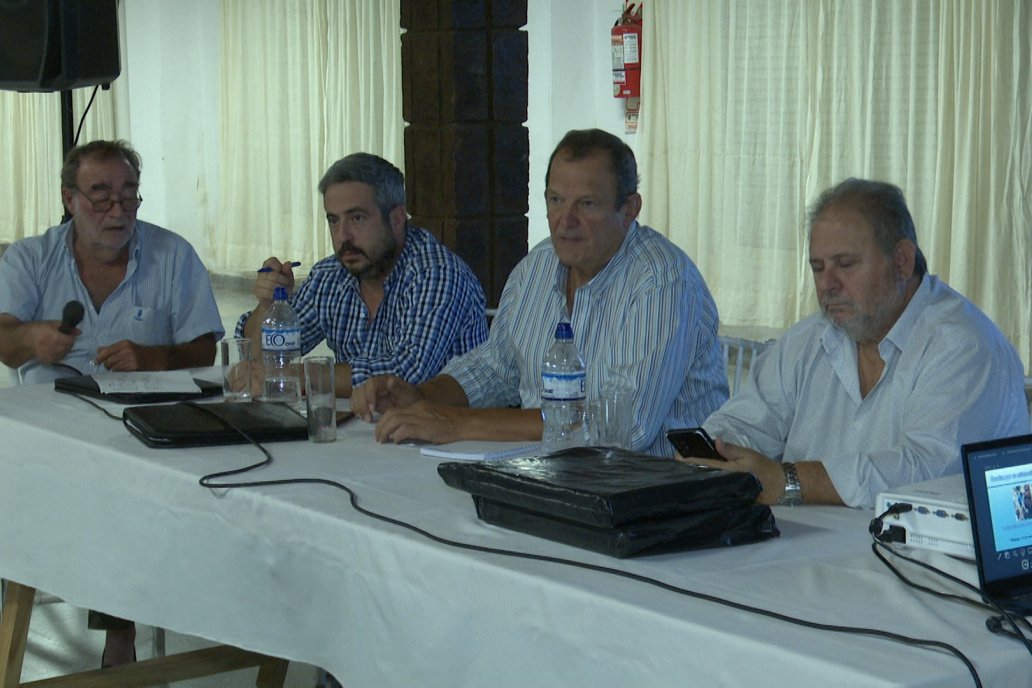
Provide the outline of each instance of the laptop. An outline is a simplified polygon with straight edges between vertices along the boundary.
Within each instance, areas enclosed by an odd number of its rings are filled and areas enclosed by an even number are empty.
[[[123,424],[132,434],[151,448],[172,448],[242,444],[253,440],[264,443],[269,442],[306,440],[308,436],[308,421],[289,406],[277,403],[251,402],[223,402],[201,404],[186,402],[153,405],[133,406],[123,410]]]
[[[980,587],[984,596],[1004,608],[1020,615],[1032,615],[1032,434],[963,445],[962,454],[965,483],[970,506],[970,514]]]

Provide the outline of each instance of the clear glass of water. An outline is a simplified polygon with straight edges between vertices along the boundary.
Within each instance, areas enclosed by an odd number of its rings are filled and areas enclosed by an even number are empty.
[[[325,356],[315,356],[304,359],[305,389],[305,400],[310,440],[319,443],[336,441],[336,406],[334,373],[335,361],[333,357]]]

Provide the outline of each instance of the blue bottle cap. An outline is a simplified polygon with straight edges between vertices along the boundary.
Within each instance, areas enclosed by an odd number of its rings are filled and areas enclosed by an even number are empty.
[[[573,336],[572,325],[568,322],[561,322],[557,324],[555,332],[555,339],[562,340],[572,340]]]
[[[282,286],[277,286],[274,288],[273,299],[276,300],[288,300],[288,293],[286,287]]]

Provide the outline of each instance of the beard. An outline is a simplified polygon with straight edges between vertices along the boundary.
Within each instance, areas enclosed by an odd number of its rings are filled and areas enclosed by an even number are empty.
[[[344,242],[337,251],[337,256],[342,265],[354,276],[359,279],[379,278],[385,275],[391,268],[398,255],[398,242],[390,232],[386,232],[380,241],[367,249],[362,249],[350,242]],[[356,266],[350,266],[344,262],[344,252],[354,252],[363,256],[365,261]]]
[[[830,296],[821,298],[820,304],[825,318],[833,325],[844,332],[858,343],[872,343],[880,341],[893,325],[905,306],[905,282],[897,281],[890,275],[887,282],[886,298],[880,299],[872,309],[863,312],[853,300]],[[856,314],[838,323],[829,313],[829,308],[843,305],[851,307]]]

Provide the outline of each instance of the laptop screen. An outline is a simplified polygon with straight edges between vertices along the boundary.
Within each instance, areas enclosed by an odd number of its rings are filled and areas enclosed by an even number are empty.
[[[966,484],[970,506],[976,556],[982,590],[991,597],[1004,596],[1015,587],[1032,583],[1032,434],[962,446],[962,452]]]

